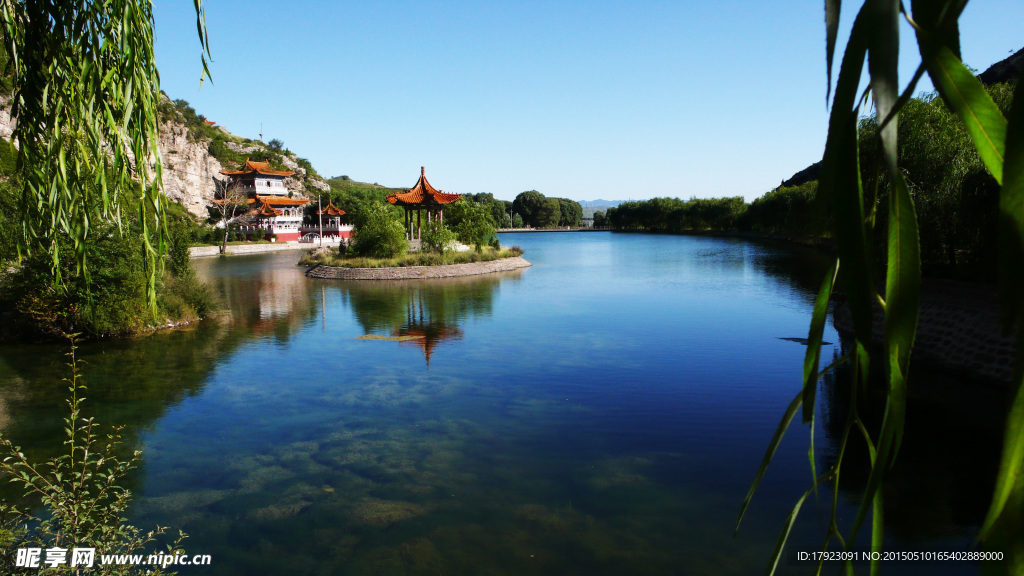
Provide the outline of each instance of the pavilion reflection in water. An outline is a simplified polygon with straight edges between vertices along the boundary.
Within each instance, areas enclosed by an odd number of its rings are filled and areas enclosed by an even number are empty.
[[[402,346],[419,348],[423,353],[428,366],[436,350],[443,345],[462,340],[464,335],[459,323],[477,316],[487,316],[491,314],[495,292],[504,280],[515,280],[521,276],[521,270],[503,273],[460,278],[385,282],[373,281],[350,282],[345,286],[344,292],[357,320],[366,334],[359,339],[397,341]]]

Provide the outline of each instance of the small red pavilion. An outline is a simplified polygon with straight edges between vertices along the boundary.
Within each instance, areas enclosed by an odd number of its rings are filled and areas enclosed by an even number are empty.
[[[387,196],[387,201],[394,205],[402,206],[405,210],[405,226],[408,240],[420,239],[423,216],[421,212],[426,212],[426,222],[430,223],[436,219],[439,223],[443,223],[443,206],[453,203],[461,198],[461,194],[450,194],[436,189],[425,179],[425,168],[421,166],[421,175],[414,187],[405,192],[397,193]],[[413,216],[415,210],[415,223]]]

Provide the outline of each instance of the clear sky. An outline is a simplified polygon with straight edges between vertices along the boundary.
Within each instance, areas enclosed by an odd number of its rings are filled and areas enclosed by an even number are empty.
[[[157,59],[164,90],[235,133],[249,138],[280,139],[326,177],[340,176],[397,187],[413,186],[423,165],[433,185],[450,192],[490,192],[507,201],[526,189],[577,200],[739,196],[754,199],[821,157],[827,121],[822,0],[569,2],[554,1],[466,2],[206,0],[214,82],[199,87],[200,64],[193,3],[177,0],[156,2]],[[1017,0],[973,1],[961,19],[963,61],[980,71],[1024,46],[1024,2]],[[919,62],[908,26],[904,28],[901,79],[908,80]],[[837,64],[856,6],[847,1],[842,15]]]

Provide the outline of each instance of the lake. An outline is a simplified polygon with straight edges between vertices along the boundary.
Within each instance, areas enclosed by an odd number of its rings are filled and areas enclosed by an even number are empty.
[[[88,388],[85,411],[102,423],[125,425],[124,438],[144,452],[141,465],[128,480],[137,497],[131,519],[139,526],[165,525],[188,532],[188,553],[212,555],[212,566],[180,571],[184,574],[762,574],[788,511],[811,482],[808,427],[793,423],[737,536],[733,535],[739,508],[779,419],[799,387],[812,302],[829,259],[812,250],[725,238],[599,233],[502,234],[502,244],[520,244],[533,267],[512,273],[447,280],[362,283],[306,279],[296,251],[195,261],[200,273],[220,290],[230,312],[220,321],[134,339],[90,342],[78,350]],[[909,550],[961,550],[968,546],[988,505],[1001,432],[983,412],[972,417],[954,393],[936,399],[926,388],[936,375],[921,371],[912,386],[903,458],[885,485],[888,547]],[[34,459],[56,454],[62,437],[66,345],[0,347],[0,427]],[[845,410],[842,372],[821,384],[815,436],[819,472],[832,461]],[[791,537],[791,545],[807,550],[821,545],[833,492],[827,486],[808,501]],[[866,455],[847,467],[838,497],[846,526],[866,479]],[[976,565],[900,565],[899,574],[977,574]],[[829,322],[825,332],[824,363],[842,354],[844,341]],[[809,574],[813,567],[782,560],[781,573]]]

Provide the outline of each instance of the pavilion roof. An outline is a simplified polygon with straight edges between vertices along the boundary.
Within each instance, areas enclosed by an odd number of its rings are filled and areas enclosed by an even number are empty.
[[[247,157],[243,168],[239,170],[220,170],[221,174],[232,176],[238,176],[254,174],[277,176],[289,176],[294,174],[294,171],[282,171],[271,169],[269,160],[260,162],[251,160]]]
[[[461,340],[463,333],[458,327],[439,324],[421,325],[404,326],[394,331],[395,335],[401,337],[412,337],[411,339],[399,341],[400,345],[419,347],[423,351],[428,367],[434,350],[440,343],[453,340]]]
[[[317,214],[324,214],[334,216],[339,216],[347,214],[344,210],[337,208],[333,204],[330,200],[328,206],[323,208],[322,210],[318,210]]]
[[[425,168],[421,166],[421,175],[414,187],[405,192],[395,193],[387,196],[387,201],[392,204],[402,206],[443,205],[449,204],[456,201],[461,198],[461,194],[451,194],[435,189],[427,180],[425,176]]]

